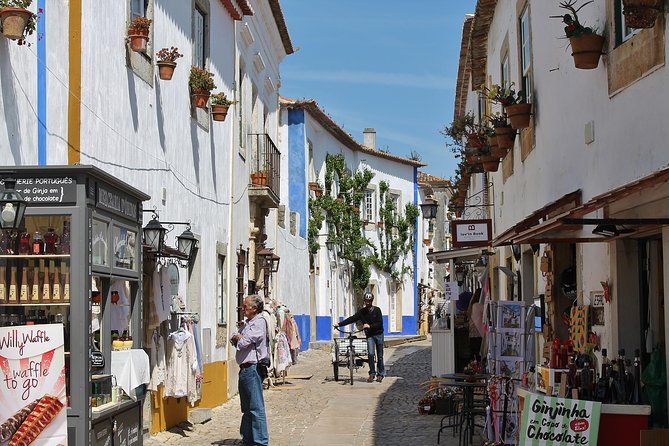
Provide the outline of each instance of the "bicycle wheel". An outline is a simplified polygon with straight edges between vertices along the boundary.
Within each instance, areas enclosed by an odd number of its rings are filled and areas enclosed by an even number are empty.
[[[353,373],[355,365],[355,356],[353,348],[350,348],[348,354],[348,365],[350,373],[350,384],[352,387],[353,383]]]
[[[333,368],[334,380],[336,381],[340,380],[338,379],[339,377],[338,368],[340,361],[339,347],[336,341],[335,342],[335,355],[334,353],[335,358],[333,362]]]

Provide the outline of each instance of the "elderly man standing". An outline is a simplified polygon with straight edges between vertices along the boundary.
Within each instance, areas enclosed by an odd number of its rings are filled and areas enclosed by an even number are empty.
[[[263,395],[262,379],[258,371],[258,364],[263,358],[268,358],[267,339],[267,330],[266,323],[261,314],[263,310],[263,299],[257,295],[249,295],[244,299],[243,310],[246,320],[239,329],[238,333],[231,337],[231,344],[236,347],[236,360],[240,368],[238,383],[242,414],[240,430],[243,445],[261,445],[265,446],[269,444],[269,440]]]

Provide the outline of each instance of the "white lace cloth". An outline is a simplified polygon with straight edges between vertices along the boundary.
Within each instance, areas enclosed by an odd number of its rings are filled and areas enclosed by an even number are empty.
[[[134,399],[132,390],[143,384],[149,383],[150,377],[149,356],[141,349],[130,349],[130,350],[111,351],[111,373],[116,377],[117,385],[123,389],[125,393]]]

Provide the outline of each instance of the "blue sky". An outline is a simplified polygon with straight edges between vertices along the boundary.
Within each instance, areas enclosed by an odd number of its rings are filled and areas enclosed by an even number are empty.
[[[455,86],[463,20],[465,14],[474,12],[475,0],[283,0],[281,4],[294,47],[300,49],[285,59],[281,66],[281,95],[295,99],[314,98],[328,114],[357,140],[362,141],[363,128],[372,127],[377,130],[377,146],[398,155],[408,156],[413,149],[421,154],[425,172],[445,178],[452,176],[456,164],[439,130],[452,121]]]

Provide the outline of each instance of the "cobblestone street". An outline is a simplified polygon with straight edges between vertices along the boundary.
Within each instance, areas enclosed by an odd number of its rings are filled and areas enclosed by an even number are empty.
[[[388,377],[381,383],[366,383],[367,367],[358,369],[353,387],[344,381],[334,382],[329,352],[312,349],[299,355],[299,363],[289,368],[289,375],[314,375],[310,380],[289,379],[287,385],[279,385],[265,392],[271,446],[304,445],[358,445],[363,446],[435,445],[440,415],[420,416],[416,405],[424,393],[418,385],[430,378],[431,358],[431,344],[428,340],[385,349]],[[239,398],[235,396],[225,404],[213,410],[212,420],[202,425],[194,425],[192,432],[177,428],[155,435],[145,443],[149,446],[167,444],[190,445],[240,445],[238,430],[240,418]],[[449,431],[440,444],[449,446],[457,444],[457,438],[452,438]]]

